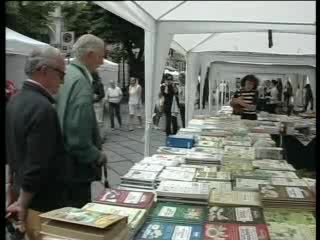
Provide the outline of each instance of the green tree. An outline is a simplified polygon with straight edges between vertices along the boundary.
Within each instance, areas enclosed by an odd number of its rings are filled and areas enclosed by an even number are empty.
[[[6,11],[6,26],[11,29],[25,35],[43,42],[49,43],[49,26],[52,21],[52,16],[51,18],[50,12],[54,11],[57,4],[56,2],[44,1],[5,1]]]
[[[144,86],[144,31],[140,28],[91,2],[75,2],[71,3],[62,4],[62,11],[64,18],[66,31],[75,31],[76,37],[86,33],[91,33],[103,39],[106,43],[119,44],[110,54],[115,61],[119,63],[124,58],[130,66],[130,76],[138,77],[142,86]],[[134,49],[140,49],[138,54],[134,54]]]

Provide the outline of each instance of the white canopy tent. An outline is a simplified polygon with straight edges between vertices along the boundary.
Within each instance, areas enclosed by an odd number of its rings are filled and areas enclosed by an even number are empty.
[[[186,94],[190,93],[197,80],[200,67],[204,69],[204,65],[210,65],[211,60],[205,62],[205,57],[201,56],[202,51],[214,51],[218,49],[202,48],[203,44],[207,44],[211,41],[219,41],[223,44],[223,39],[214,40],[218,35],[227,33],[252,32],[264,33],[267,39],[267,32],[270,28],[274,33],[282,33],[310,35],[315,35],[315,1],[304,2],[300,1],[220,1],[101,1],[93,1],[98,5],[142,28],[145,30],[145,76],[146,98],[151,100],[146,102],[145,155],[149,155],[151,118],[154,104],[157,94],[166,59],[170,46],[181,53],[185,54],[187,59],[186,82]],[[186,100],[186,110],[192,105],[189,94]],[[232,51],[237,51],[231,39]],[[304,54],[301,49],[293,54]],[[222,47],[218,51],[231,51]],[[186,122],[191,115],[187,112],[186,117]],[[247,45],[247,50],[251,51],[251,46]],[[201,80],[205,76],[202,69]],[[260,48],[253,52],[261,53]],[[237,49],[246,49],[245,46]]]
[[[43,47],[48,46],[48,44],[38,41],[23,35],[12,30],[6,27],[6,80],[12,80],[17,88],[20,89],[23,82],[27,77],[24,72],[24,69],[26,58],[31,52],[35,48],[39,48]]]

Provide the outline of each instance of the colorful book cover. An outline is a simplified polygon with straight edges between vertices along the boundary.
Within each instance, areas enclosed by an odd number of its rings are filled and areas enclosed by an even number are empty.
[[[90,226],[98,228],[105,228],[114,224],[121,221],[122,220],[128,218],[126,217],[117,215],[101,213],[99,212],[89,211],[81,209],[69,207],[59,209],[55,210],[41,214],[40,217],[55,220],[83,225]]]
[[[82,209],[86,210],[91,211],[109,214],[124,216],[128,217],[128,224],[132,229],[136,229],[144,220],[144,217],[145,219],[147,213],[145,209],[139,209],[131,208],[120,206],[109,205],[94,203],[87,203]]]
[[[262,203],[261,202],[260,194],[257,192],[234,191],[233,191],[227,192],[210,191],[209,201],[209,205],[223,205],[244,206],[258,206],[260,207]]]
[[[309,212],[295,211],[287,209],[283,209],[275,208],[277,209],[268,208],[264,208],[264,213],[265,219],[267,223],[275,222],[276,223],[297,224],[316,225],[316,220],[313,214]]]
[[[124,190],[112,189],[105,189],[105,190],[94,202],[104,203],[106,204],[121,205],[130,207],[143,208],[150,208],[153,203],[155,197],[154,193],[148,192],[128,191]]]
[[[294,200],[297,201],[309,201],[314,202],[315,198],[312,192],[306,187],[291,187],[285,186],[265,185],[259,185],[261,195],[262,199],[270,199],[282,201]]]
[[[230,223],[235,223],[256,224],[265,224],[264,216],[262,208],[256,207],[229,207],[215,206],[211,206],[210,208],[209,206],[208,220],[209,222]]]
[[[163,203],[159,202],[156,207],[150,215],[153,219],[157,218],[157,219],[169,222],[197,223],[201,223],[205,221],[206,219],[207,213],[207,209],[206,207],[191,205],[184,204],[168,203]]]
[[[196,224],[181,224],[165,223],[158,221],[152,221],[146,223],[138,234],[135,238],[135,240],[203,240],[203,226]]]
[[[265,224],[249,225],[239,224],[217,223],[211,223],[205,225],[205,235],[204,239],[207,240],[271,240],[268,230],[267,226]]]

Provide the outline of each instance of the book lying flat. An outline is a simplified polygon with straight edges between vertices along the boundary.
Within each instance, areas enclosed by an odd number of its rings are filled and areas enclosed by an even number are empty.
[[[255,171],[243,171],[239,173],[233,172],[232,173],[232,178],[233,180],[237,178],[254,179],[266,180],[270,180],[272,176],[272,173],[262,172],[258,172],[257,170]],[[275,172],[274,170],[273,172]]]
[[[273,222],[276,223],[283,223],[295,225],[295,224],[316,225],[316,220],[313,214],[309,212],[300,211],[296,211],[288,209],[270,208],[264,208],[264,214],[266,222],[269,223]]]
[[[198,206],[183,204],[171,203],[167,203],[159,202],[152,212],[149,216],[153,219],[157,219],[161,221],[171,222],[175,223],[179,222],[180,223],[202,223],[206,221],[207,213],[207,208],[203,206]]]
[[[209,198],[209,205],[230,206],[256,206],[261,207],[262,203],[261,202],[260,194],[257,192],[234,191],[226,192],[220,192],[212,190],[211,190]]]
[[[255,158],[255,149],[252,147],[234,146],[225,146],[224,148],[224,152],[225,156],[227,156],[234,159],[238,159],[238,158],[250,160],[254,160]]]
[[[123,206],[139,208],[150,208],[152,205],[154,201],[155,194],[151,192],[147,192],[131,191],[115,189],[105,189],[105,191],[96,199],[93,201],[99,203],[116,205]]]
[[[309,185],[303,179],[291,178],[277,178],[273,177],[272,179],[271,177],[271,183],[272,185],[287,186],[303,186],[307,187]]]
[[[175,155],[163,154],[155,154],[151,156],[152,159],[157,160],[167,160],[178,161],[180,163],[184,163],[184,161],[183,157]]]
[[[232,191],[232,186],[231,182],[220,181],[216,180],[218,181],[209,180],[211,181],[202,180],[198,180],[198,182],[204,182],[208,184],[209,192],[212,190],[217,191],[225,192]]]
[[[105,228],[123,220],[127,221],[127,217],[117,215],[100,213],[100,212],[89,211],[81,209],[69,207],[63,207],[65,208],[58,209],[38,215],[43,218],[64,222],[71,223],[88,226],[99,228]]]
[[[160,181],[167,180],[187,181],[193,181],[194,177],[195,174],[189,171],[185,171],[173,170],[165,169],[159,174],[158,178]]]
[[[164,166],[163,165],[149,164],[141,163],[138,163],[134,164],[131,168],[131,170],[144,171],[155,172],[159,172],[163,170]]]
[[[316,236],[315,227],[313,228],[309,226],[303,225],[296,225],[281,223],[282,224],[276,223],[269,223],[268,226],[269,231],[271,239],[282,240],[316,240]]]
[[[259,191],[259,184],[270,184],[270,180],[249,179],[241,178],[236,178],[235,180],[235,184],[233,188],[233,190],[242,191]]]
[[[138,163],[145,164],[155,164],[165,166],[178,166],[180,163],[180,161],[176,160],[156,159],[151,158],[153,157],[147,157],[145,158]],[[175,156],[177,155],[173,155],[171,156]]]
[[[136,233],[143,224],[145,220],[147,215],[147,211],[144,209],[139,209],[131,208],[120,206],[109,205],[94,203],[88,203],[81,209],[103,213],[124,216],[128,217],[128,224],[130,228],[130,230],[133,234]]]
[[[157,195],[158,196],[171,197],[190,198],[203,199],[207,200],[209,194],[208,185],[207,183],[191,182],[173,181],[165,180],[160,182],[160,184],[156,191]]]
[[[200,169],[198,169],[196,173],[195,177],[197,180],[214,181],[223,181],[230,182],[231,180],[231,175],[229,172],[221,171],[207,171]]]
[[[271,176],[269,177],[282,178],[288,178],[295,179],[299,178],[296,174],[295,172],[289,171],[283,171],[269,170],[265,170],[257,169],[256,168],[255,173],[260,174],[265,174]]]
[[[283,154],[283,148],[269,147],[255,147],[256,159],[282,159],[283,157],[282,152]]]
[[[223,146],[224,146],[222,141],[209,141],[202,140],[198,141],[195,145],[195,147],[204,147],[219,148],[223,148]]]
[[[156,179],[158,175],[158,172],[143,171],[133,170],[129,170],[125,175],[120,178],[122,179],[133,180],[141,182],[154,182]]]
[[[215,206],[211,206],[210,208],[209,206],[208,220],[209,222],[230,223],[236,223],[257,224],[265,224],[264,214],[262,208],[256,207],[231,207]]]
[[[251,225],[240,224],[220,223],[207,223],[209,224],[205,224],[205,235],[204,239],[207,240],[215,240],[219,239],[228,240],[271,240],[268,230],[267,225],[263,224]]]
[[[146,222],[142,229],[135,238],[135,240],[170,240],[168,239],[177,240],[203,240],[203,226],[199,224],[182,224],[166,223],[157,221]]]
[[[269,170],[288,171],[296,171],[296,169],[290,164],[289,164],[284,160],[277,160],[266,159],[262,160],[258,160],[252,161],[253,168],[254,167],[260,169]]]

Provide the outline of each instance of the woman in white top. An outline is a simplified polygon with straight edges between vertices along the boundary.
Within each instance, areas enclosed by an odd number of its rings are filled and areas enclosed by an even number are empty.
[[[141,95],[142,89],[138,82],[139,81],[135,78],[131,77],[130,79],[129,94],[129,130],[132,131],[133,131],[133,119],[136,115],[139,121],[139,128],[142,128],[142,116],[141,118],[142,104]]]
[[[110,119],[111,125],[111,129],[114,130],[114,116],[115,114],[118,121],[120,129],[122,124],[120,112],[120,102],[122,98],[122,94],[123,96],[121,89],[117,86],[115,84],[114,80],[111,80],[110,82],[110,86],[107,90],[107,92],[106,96],[109,103]]]

